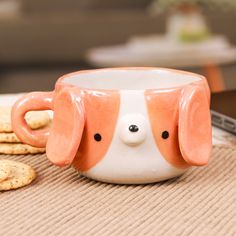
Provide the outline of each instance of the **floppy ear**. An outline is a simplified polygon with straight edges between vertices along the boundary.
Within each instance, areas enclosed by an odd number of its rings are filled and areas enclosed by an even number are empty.
[[[81,141],[85,121],[84,116],[84,108],[82,98],[79,93],[75,88],[67,87],[59,92],[55,98],[54,103],[54,113],[53,124],[48,140],[46,147],[47,158],[48,157],[50,161],[59,166],[63,166],[69,164],[71,164],[75,156]]]
[[[190,85],[182,89],[179,107],[179,130],[178,130],[180,150],[185,161],[191,165],[201,166],[207,164],[210,158],[211,153],[212,139],[212,135],[211,120],[209,104],[209,99],[207,95],[207,90],[202,86],[196,84],[194,85]]]

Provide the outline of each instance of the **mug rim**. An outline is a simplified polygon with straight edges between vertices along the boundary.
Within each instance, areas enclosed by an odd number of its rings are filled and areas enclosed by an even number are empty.
[[[74,72],[68,73],[60,77],[59,78],[56,83],[56,89],[61,88],[59,87],[70,86],[75,87],[83,90],[94,91],[111,91],[109,92],[116,91],[127,91],[132,92],[143,91],[147,91],[173,89],[181,88],[187,86],[191,84],[195,84],[201,82],[206,82],[206,77],[202,75],[195,73],[187,71],[182,70],[174,69],[159,67],[112,67],[110,68],[103,68],[93,69],[79,70]],[[91,87],[73,85],[73,84],[64,80],[68,79],[72,78],[72,77],[85,74],[86,75],[93,74],[97,72],[108,72],[110,71],[145,71],[164,72],[171,73],[176,75],[180,75],[192,77],[196,79],[195,81],[191,81],[181,85],[175,86],[170,86],[163,88],[148,88],[136,89],[116,88],[112,89],[102,88],[89,88]]]

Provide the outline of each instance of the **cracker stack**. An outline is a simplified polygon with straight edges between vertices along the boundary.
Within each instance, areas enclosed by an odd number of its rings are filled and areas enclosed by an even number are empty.
[[[26,144],[21,143],[21,142],[13,132],[11,124],[11,107],[0,107],[0,154],[8,154],[12,155],[21,154],[32,154],[41,153],[45,152],[45,148],[36,148]],[[49,114],[45,111],[33,111],[27,113],[25,118],[27,123],[31,129],[35,129],[34,130],[43,128],[49,125],[51,120]]]

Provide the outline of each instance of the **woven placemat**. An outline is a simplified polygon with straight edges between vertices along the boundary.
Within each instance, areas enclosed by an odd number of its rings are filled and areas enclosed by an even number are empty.
[[[33,166],[37,171],[38,177],[31,185],[21,189],[0,193],[0,235],[32,235],[120,235],[184,235],[188,236],[193,235],[236,235],[236,151],[232,149],[223,147],[214,147],[211,162],[207,167],[193,168],[181,177],[160,183],[145,185],[116,185],[101,183],[79,176],[74,169],[70,168],[61,169],[51,164],[44,155],[26,156],[0,156],[6,158],[23,161]]]

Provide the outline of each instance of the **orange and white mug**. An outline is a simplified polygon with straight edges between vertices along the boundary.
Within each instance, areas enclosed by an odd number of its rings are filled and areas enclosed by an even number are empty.
[[[112,68],[108,69],[86,70],[65,75],[58,80],[54,92],[33,92],[26,95],[16,102],[12,111],[12,124],[14,132],[23,142],[36,147],[46,147],[47,158],[53,163],[59,166],[72,165],[83,175],[103,182],[132,184],[149,183],[164,180],[181,175],[191,166],[202,166],[208,163],[211,152],[211,122],[209,105],[210,97],[210,92],[205,78],[199,75],[182,71],[158,68]],[[28,111],[37,110],[49,110],[54,110],[53,124],[50,130],[32,130],[27,126],[24,117]]]

